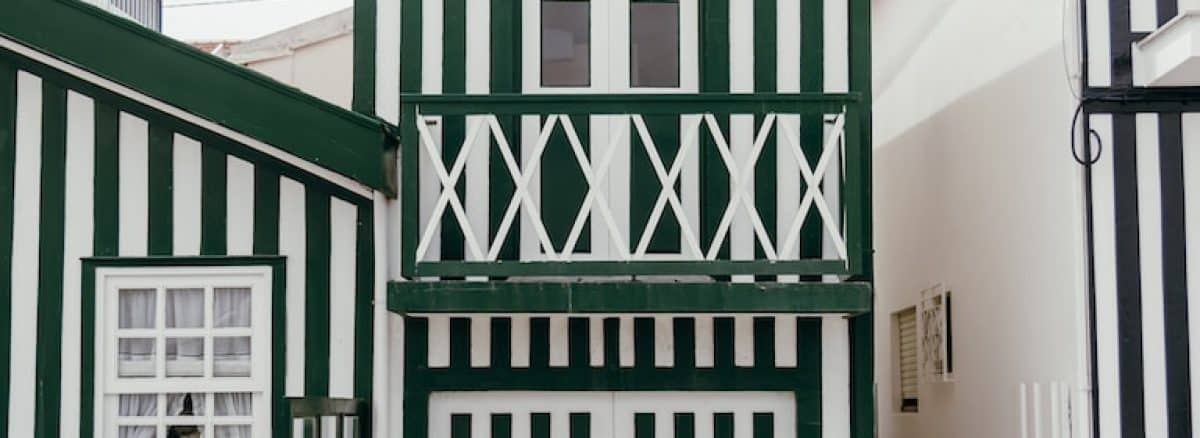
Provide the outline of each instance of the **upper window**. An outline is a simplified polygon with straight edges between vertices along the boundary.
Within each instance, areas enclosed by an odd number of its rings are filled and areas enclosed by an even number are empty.
[[[632,0],[630,14],[630,82],[633,87],[679,87],[680,31],[680,14],[678,0]]]
[[[541,82],[543,86],[556,87],[585,87],[590,85],[590,0],[542,0],[541,5]]]
[[[244,438],[269,435],[270,297],[269,276],[265,269],[239,268],[123,268],[102,270],[103,311],[98,314],[97,326],[103,329],[103,346],[96,371],[105,378],[103,393],[106,412],[105,435],[122,438],[156,438],[195,437]]]
[[[919,380],[918,363],[918,357],[917,312],[915,307],[911,307],[893,314],[892,321],[896,354],[894,363],[895,367],[893,375],[897,382],[896,386],[898,390],[897,410],[901,412],[917,412],[919,408],[918,389]]]

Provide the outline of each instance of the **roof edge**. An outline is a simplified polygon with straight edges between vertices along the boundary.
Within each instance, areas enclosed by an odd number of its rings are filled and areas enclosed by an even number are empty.
[[[392,144],[390,127],[382,121],[334,105],[246,68],[236,65],[78,0],[10,0],[4,15],[0,13],[0,34],[107,79],[258,140],[382,191],[393,192],[386,176],[389,172],[384,155]]]

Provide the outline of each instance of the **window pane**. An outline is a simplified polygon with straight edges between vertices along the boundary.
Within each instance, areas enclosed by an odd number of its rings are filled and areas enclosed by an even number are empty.
[[[251,416],[253,413],[252,405],[253,397],[251,393],[217,393],[213,395],[215,408],[213,413],[217,416]]]
[[[217,377],[250,377],[251,337],[213,337],[214,370],[213,375]]]
[[[152,426],[120,426],[118,429],[119,438],[156,438],[156,427]]]
[[[118,377],[155,377],[155,339],[151,338],[123,338],[118,341]]]
[[[590,82],[590,2],[585,0],[561,0],[557,1],[543,0],[541,10],[541,70],[543,86],[588,86]]]
[[[158,398],[156,394],[121,394],[119,397],[119,404],[118,415],[125,417],[157,416],[157,400]]]
[[[175,394],[167,394],[166,416],[205,416],[205,395],[200,393],[177,393]]]
[[[182,438],[200,438],[204,436],[203,431],[203,426],[199,425],[175,425],[167,427],[167,438],[173,438],[177,437]]]
[[[214,326],[219,328],[234,327],[251,327],[251,292],[249,288],[217,288],[214,292]]]
[[[220,438],[251,438],[251,427],[247,425],[231,426],[225,425],[227,426],[215,426],[215,437]]]
[[[169,289],[166,293],[165,323],[167,328],[204,328],[204,289]]]
[[[199,337],[189,338],[167,338],[165,347],[166,351],[166,375],[170,377],[195,377],[204,375],[204,339]]]
[[[118,327],[124,329],[155,328],[155,290],[124,290],[119,290],[119,304]]]
[[[631,35],[630,57],[631,67],[631,85],[637,87],[679,87],[679,9],[678,0],[632,0],[630,17]]]

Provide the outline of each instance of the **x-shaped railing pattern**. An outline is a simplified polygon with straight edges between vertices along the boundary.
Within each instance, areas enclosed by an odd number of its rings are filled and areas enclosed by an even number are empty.
[[[531,153],[526,159],[524,168],[518,164],[509,140],[496,114],[468,115],[465,139],[449,170],[441,159],[441,149],[426,122],[437,118],[418,114],[416,125],[422,146],[440,185],[440,192],[422,232],[416,250],[416,261],[425,259],[440,227],[440,219],[448,207],[462,231],[467,250],[474,261],[496,261],[520,211],[524,211],[533,227],[544,257],[549,261],[571,261],[589,218],[596,212],[607,229],[616,261],[643,261],[667,206],[678,219],[683,242],[682,255],[693,260],[714,260],[731,233],[735,217],[740,211],[751,221],[754,236],[769,261],[795,260],[786,255],[797,253],[801,231],[812,207],[816,209],[839,260],[847,260],[846,238],[822,190],[824,179],[830,168],[843,153],[846,123],[844,110],[834,117],[832,132],[826,136],[815,166],[811,165],[796,133],[789,123],[780,123],[778,114],[766,113],[755,134],[749,155],[739,163],[715,114],[707,113],[685,118],[684,136],[671,166],[667,168],[643,117],[637,114],[621,115],[609,143],[596,160],[590,158],[570,116],[549,114],[542,123]],[[530,189],[555,129],[560,125],[589,188],[561,251],[557,251],[542,218],[539,202]],[[480,142],[479,137],[485,130],[489,132],[514,184],[514,191],[495,234],[485,250],[473,228],[456,188],[462,178],[469,158]],[[711,243],[703,248],[676,189],[689,154],[696,153],[701,127],[705,125],[732,181],[730,197]],[[632,135],[636,135],[645,150],[661,187],[646,226],[636,241],[623,235],[603,187],[618,149],[632,144]],[[754,170],[773,129],[784,139],[779,145],[788,149],[797,165],[806,188],[796,215],[779,241],[773,241],[752,198]]]

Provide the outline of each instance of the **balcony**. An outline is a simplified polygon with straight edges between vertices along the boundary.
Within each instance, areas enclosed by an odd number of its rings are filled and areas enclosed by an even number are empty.
[[[859,94],[801,94],[577,95],[402,95],[401,144],[402,274],[410,278],[430,277],[475,279],[503,277],[712,276],[770,276],[781,281],[826,276],[852,277],[867,274],[870,258],[868,108]]]

